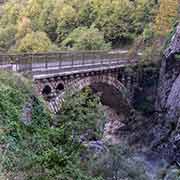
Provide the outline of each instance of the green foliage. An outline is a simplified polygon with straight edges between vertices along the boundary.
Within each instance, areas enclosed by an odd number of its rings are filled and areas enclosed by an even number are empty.
[[[63,104],[62,103],[62,108],[59,119],[60,119],[59,124],[59,125],[64,127],[65,133],[69,133],[72,134],[72,131],[74,136],[79,136],[88,132],[90,138],[94,138],[96,139],[101,135],[100,130],[100,128],[98,128],[99,122],[103,121],[103,112],[101,111],[100,104],[100,100],[94,95],[92,93],[90,89],[85,89],[82,93],[78,93],[72,98],[71,96],[67,96]]]
[[[94,0],[95,8],[97,12],[97,17],[95,21],[95,27],[99,28],[105,35],[105,39],[113,42],[113,44],[119,42],[125,42],[125,43],[134,39],[138,34],[142,33],[145,26],[147,24],[151,21],[152,17],[154,14],[152,12],[152,8],[154,8],[154,4],[146,0],[144,0],[132,2],[128,0],[120,0],[122,1],[115,0],[111,1],[109,0],[105,0],[101,2],[101,3],[95,0]],[[96,4],[99,3],[98,5]]]
[[[150,46],[147,46],[144,50],[140,60],[141,60],[142,65],[143,64],[156,63],[158,63],[160,61],[161,57],[162,47],[160,47],[154,42],[155,43]]]
[[[172,30],[167,34],[166,41],[164,47],[164,49],[166,49],[170,43],[174,34],[175,34],[176,30],[176,26],[177,28],[176,24],[177,26],[176,22],[173,26]]]
[[[148,23],[153,23],[156,13],[157,8],[156,3],[152,2],[154,1],[143,0],[139,0],[134,2],[135,3],[135,7],[136,7],[133,13],[132,12],[133,20],[133,25],[134,23],[136,33],[138,33],[138,34],[142,32],[143,32],[144,28],[148,26],[150,24]]]
[[[55,0],[45,0],[47,1],[43,1],[43,7],[41,12],[39,16],[38,22],[38,26],[35,27],[37,30],[37,27],[39,27],[39,30],[42,31],[46,32],[49,36],[49,38],[53,41],[55,41],[57,37],[55,32],[57,27],[57,18],[53,12],[54,12],[55,2]]]
[[[13,25],[9,25],[4,28],[0,28],[0,47],[3,49],[7,50],[12,46],[10,45],[14,44],[15,39],[16,29]]]
[[[21,1],[23,0],[13,0],[11,1],[7,2],[9,3],[5,3],[5,4],[2,8],[3,14],[4,15],[0,16],[0,24],[2,27],[6,27],[8,25],[14,25],[16,24],[21,12],[23,8],[23,3]]]
[[[33,32],[28,34],[25,37],[18,42],[16,51],[19,52],[43,52],[58,49],[55,46],[54,47],[50,40],[46,34],[47,33],[41,32]]]
[[[119,41],[123,39],[128,40],[128,39],[132,39],[133,33],[132,33],[129,31],[131,27],[132,20],[130,14],[132,13],[132,9],[131,4],[127,1],[129,0],[118,1],[114,1],[112,2],[108,0],[104,0],[106,1],[102,1],[101,3],[97,1],[94,1],[95,10],[97,14],[97,17],[94,23],[96,27],[102,31],[105,35],[105,39],[112,42]],[[97,5],[95,4],[100,3]]]
[[[62,47],[69,49],[78,50],[106,50],[111,48],[111,47],[110,43],[107,43],[105,42],[103,33],[99,32],[99,30],[95,28],[91,27],[92,28],[83,27],[81,27],[76,29],[71,33],[70,33],[66,39],[62,42]]]
[[[76,10],[70,5],[65,3],[61,5],[63,6],[61,7],[57,6],[60,8],[54,10],[57,12],[58,12],[57,15],[58,19],[57,28],[58,39],[57,40],[58,42],[62,42],[68,35],[71,32],[76,28],[77,24],[77,15]]]
[[[17,37],[15,39],[16,44],[19,44],[28,33],[35,32],[44,32],[53,43],[59,46],[64,45],[64,41],[67,42],[76,31],[83,31],[83,36],[82,38],[76,38],[76,41],[81,42],[77,47],[79,49],[87,49],[89,50],[97,48],[98,49],[109,48],[109,44],[116,45],[127,43],[135,38],[143,32],[144,27],[151,22],[152,22],[155,14],[154,10],[156,6],[154,3],[146,0],[133,1],[125,0],[105,0],[101,1],[97,0],[84,0],[86,1],[78,0],[67,1],[61,0],[30,0],[26,1],[22,0],[9,0],[3,7],[3,13],[0,19],[0,26],[6,29],[3,30],[8,34],[7,26],[12,23],[17,32],[13,32],[13,37]],[[35,49],[38,51],[51,50],[51,46],[44,48],[46,49],[41,48]],[[8,49],[14,47],[14,43],[10,43],[10,48],[8,45]],[[9,42],[9,37],[5,36],[4,40]],[[83,44],[90,42],[90,45]],[[92,35],[92,40],[88,37]],[[92,43],[96,43],[93,47]],[[18,46],[16,48],[20,51]],[[28,21],[22,21],[26,19]],[[87,34],[87,38],[84,38]],[[2,48],[1,43],[0,46]]]
[[[84,2],[80,2],[79,6],[80,4],[80,7],[78,13],[78,24],[80,27],[85,26],[85,27],[89,27],[93,24],[97,17],[97,15],[95,11],[94,12],[93,4],[89,1],[82,1]]]
[[[178,54],[176,54],[175,57],[176,60],[180,61],[180,55]]]
[[[143,39],[144,41],[148,41],[152,39],[153,37],[153,33],[152,24],[147,26],[146,26],[143,32]]]
[[[94,130],[95,122],[96,122],[94,118],[98,118],[96,107],[97,100],[92,97],[90,99],[85,95],[90,95],[86,93],[77,97],[77,105],[75,96],[71,102],[71,103],[76,105],[67,104],[69,103],[63,105],[63,111],[61,117],[63,121],[61,125],[61,119],[59,119],[59,125],[51,127],[53,123],[51,115],[46,109],[42,100],[35,97],[32,91],[32,83],[16,74],[10,74],[6,72],[1,72],[0,75],[0,140],[0,175],[4,179],[4,174],[8,173],[6,178],[10,179],[21,178],[26,179],[41,180],[39,179],[48,180],[54,179],[61,180],[70,180],[74,179],[81,180],[100,180],[97,178],[93,178],[86,175],[87,174],[80,169],[80,151],[85,148],[78,142],[74,142],[73,135],[71,130],[75,128],[77,133],[83,132],[87,127]],[[32,123],[27,126],[21,120],[22,110],[24,105],[30,97],[33,101],[32,118]],[[76,107],[83,112],[79,116],[79,111],[77,111]],[[90,119],[85,120],[85,114]],[[74,109],[68,111],[68,107]],[[85,106],[87,101],[87,107]],[[84,117],[80,117],[84,114]],[[83,122],[85,126],[81,123]],[[69,114],[67,114],[67,110]]]

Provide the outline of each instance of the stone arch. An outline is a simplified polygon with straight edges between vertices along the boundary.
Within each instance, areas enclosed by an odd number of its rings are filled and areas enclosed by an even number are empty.
[[[42,89],[41,93],[43,96],[47,96],[51,94],[53,89],[52,88],[49,84],[46,84]]]
[[[126,101],[129,106],[130,106],[130,102],[128,96],[128,91],[124,85],[118,80],[116,79],[118,78],[110,75],[96,75],[98,76],[93,76],[82,78],[78,78],[74,80],[73,80],[66,85],[66,87],[63,92],[50,102],[49,101],[49,106],[52,112],[58,112],[60,109],[60,105],[64,99],[64,98],[66,94],[67,93],[71,95],[72,95],[82,90],[86,87],[90,86],[93,84],[99,83],[103,83],[114,87],[122,94],[122,98]]]
[[[65,89],[64,84],[63,82],[58,82],[56,86],[56,91],[58,91],[59,92],[64,90]]]

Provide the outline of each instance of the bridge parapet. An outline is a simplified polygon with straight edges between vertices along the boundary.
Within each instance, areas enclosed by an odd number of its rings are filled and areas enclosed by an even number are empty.
[[[18,72],[30,73],[34,76],[38,77],[39,75],[46,74],[53,74],[58,72],[65,73],[70,72],[75,70],[90,69],[114,66],[125,65],[131,63],[129,62],[136,63],[136,59],[129,59],[129,57],[128,52],[121,52],[121,53],[102,51],[80,51],[78,52],[60,52],[42,53],[38,53],[16,54],[4,54],[0,55],[0,68],[6,67],[7,66],[11,64],[12,65],[12,69]]]

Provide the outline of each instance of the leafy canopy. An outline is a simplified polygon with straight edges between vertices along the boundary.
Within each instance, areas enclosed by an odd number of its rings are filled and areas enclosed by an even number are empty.
[[[0,41],[8,41],[8,47],[0,44],[0,48],[7,50],[16,49],[23,52],[24,49],[19,48],[19,44],[26,35],[39,32],[46,33],[46,35],[49,39],[48,44],[50,40],[52,44],[64,49],[64,45],[73,34],[78,31],[83,31],[83,36],[76,44],[74,49],[106,49],[111,43],[113,46],[128,43],[133,40],[142,33],[145,26],[154,20],[156,6],[156,3],[146,0],[131,1],[129,0],[101,0],[103,1],[95,0],[74,0],[70,1],[62,0],[8,0],[2,8],[2,15],[0,18],[0,24],[3,29],[0,29],[0,35],[2,30],[8,35],[8,27],[13,24],[16,31],[13,31],[13,36],[7,37],[0,37]],[[47,51],[47,46],[43,49],[40,44],[40,48],[34,48],[39,51]],[[90,39],[89,35],[92,35],[92,42]],[[34,51],[30,47],[28,51]],[[48,46],[49,50],[51,50],[51,46]],[[30,43],[35,44],[31,40]],[[90,44],[86,45],[90,40]],[[100,41],[99,44],[95,41]],[[96,44],[93,47],[92,43]],[[87,34],[87,38],[84,37]]]
[[[71,33],[70,33],[66,39],[62,42],[62,45],[64,48],[76,50],[102,50],[109,49],[111,48],[111,44],[105,42],[103,33],[99,32],[100,31],[96,28],[91,27],[89,28],[85,27],[81,27],[76,29]]]
[[[81,152],[84,148],[81,144],[74,140],[74,131],[78,136],[90,129],[96,129],[97,118],[101,118],[101,114],[98,108],[98,99],[86,91],[86,92],[78,94],[72,98],[68,97],[66,98],[61,115],[57,117],[59,123],[55,125],[51,115],[45,107],[43,101],[35,96],[32,90],[32,84],[27,79],[23,78],[19,75],[6,72],[0,72],[0,140],[1,144],[0,151],[0,177],[2,173],[7,175],[6,179],[15,179],[20,176],[24,179],[42,180],[49,180],[53,179],[68,180],[74,179],[81,180],[98,180],[101,178],[95,178],[88,176],[86,172],[82,170],[80,163],[80,156]],[[22,121],[22,110],[24,106],[30,99],[32,99],[32,123],[26,126]],[[99,134],[98,129],[96,131],[95,137]],[[1,147],[5,147],[2,150]]]

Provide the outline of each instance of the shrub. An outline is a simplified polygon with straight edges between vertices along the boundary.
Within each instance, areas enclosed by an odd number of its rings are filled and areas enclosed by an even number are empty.
[[[26,36],[17,43],[16,51],[19,52],[44,52],[57,49],[51,42],[47,35],[45,34],[47,33],[41,32],[31,32],[33,33],[26,34]]]
[[[41,180],[39,179],[48,180],[54,179],[63,180],[68,180],[72,179],[83,180],[100,180],[100,179],[87,176],[85,172],[80,169],[80,154],[82,146],[78,143],[72,141],[72,131],[66,134],[68,138],[64,138],[64,132],[68,129],[64,129],[74,120],[70,118],[74,116],[78,116],[77,110],[74,115],[72,110],[69,115],[69,121],[65,122],[61,126],[51,127],[52,121],[52,117],[45,107],[43,100],[34,96],[31,82],[17,74],[4,72],[0,72],[0,147],[0,174],[2,180],[6,171],[7,173],[7,179],[15,179],[21,177],[24,179]],[[32,124],[26,125],[21,121],[22,109],[29,98],[33,98],[32,107]],[[2,146],[4,147],[6,153],[1,151]],[[95,107],[96,106],[90,102],[89,106]],[[77,119],[76,124],[81,121]],[[95,116],[90,115],[91,119]],[[91,124],[91,121],[86,122]]]
[[[110,43],[106,43],[104,39],[103,33],[99,32],[99,30],[95,28],[91,27],[92,28],[83,27],[82,27],[75,29],[62,43],[62,47],[65,48],[75,50],[105,50],[110,49],[111,46]]]
[[[0,26],[0,48],[7,50],[11,47],[11,45],[15,43],[15,38],[16,28],[12,25],[8,25],[10,26],[6,26],[5,28],[1,28]]]
[[[143,37],[144,41],[148,41],[152,39],[153,37],[153,30],[151,26],[153,25],[150,25],[146,27],[145,28],[143,32]]]

